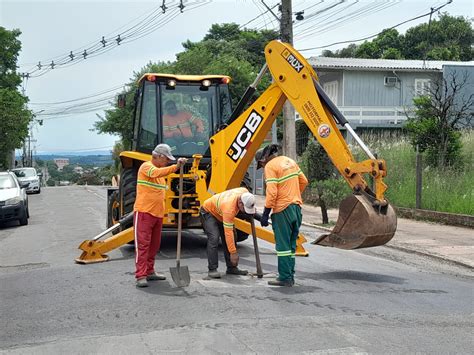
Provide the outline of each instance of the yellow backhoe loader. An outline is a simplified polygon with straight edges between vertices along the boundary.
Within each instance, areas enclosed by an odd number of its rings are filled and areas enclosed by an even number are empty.
[[[150,153],[158,143],[167,143],[174,149],[173,155],[193,158],[184,171],[183,228],[200,228],[199,209],[204,200],[214,194],[246,183],[246,172],[256,152],[260,147],[286,100],[290,101],[327,153],[334,165],[354,192],[342,202],[339,209],[339,218],[332,232],[316,241],[321,245],[346,249],[353,249],[383,245],[393,237],[396,229],[396,215],[384,196],[387,186],[382,182],[387,173],[385,161],[374,156],[321,88],[317,74],[308,62],[291,45],[272,40],[265,48],[266,63],[255,80],[249,87],[233,112],[228,87],[231,78],[224,76],[199,76],[146,73],[140,80],[137,92],[133,128],[132,150],[121,152],[122,171],[119,187],[109,191],[108,229],[91,240],[83,241],[78,248],[83,251],[81,256],[75,260],[79,263],[94,263],[108,260],[107,252],[133,240],[133,228],[130,216],[135,198],[137,174],[140,165],[151,158]],[[178,212],[178,174],[171,174],[167,180],[166,211],[164,227],[176,227]],[[369,159],[362,161],[355,160],[337,125],[344,127],[366,153]],[[258,84],[268,69],[274,81],[248,108],[244,110],[255,92]],[[250,224],[244,220],[238,220],[235,224],[240,239],[252,233]],[[257,228],[257,237],[274,243],[273,233],[263,228]],[[303,246],[305,239],[301,234],[297,241],[296,255],[308,255]],[[374,190],[369,187],[366,178],[369,174],[374,182]],[[119,232],[101,241],[103,236],[114,230]]]

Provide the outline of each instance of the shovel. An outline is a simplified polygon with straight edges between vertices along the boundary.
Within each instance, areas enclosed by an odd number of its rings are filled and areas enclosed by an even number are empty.
[[[170,270],[171,275],[174,282],[178,287],[187,287],[190,283],[190,276],[189,271],[187,266],[180,266],[181,247],[182,217],[182,210],[183,188],[183,165],[180,166],[179,185],[179,197],[178,224],[177,247],[177,252],[176,267],[171,267]]]
[[[254,218],[253,216],[250,217],[251,231],[252,229],[253,242],[256,260],[257,274],[258,279],[259,278],[263,278],[263,273],[260,261],[260,258],[259,253],[255,227]]]

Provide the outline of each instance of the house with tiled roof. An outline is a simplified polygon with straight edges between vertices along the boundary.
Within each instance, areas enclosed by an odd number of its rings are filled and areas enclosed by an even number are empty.
[[[407,119],[407,114],[413,107],[413,98],[426,93],[434,81],[444,78],[449,82],[454,74],[459,78],[467,75],[468,79],[462,90],[461,95],[469,95],[474,93],[474,61],[466,62],[436,61],[345,58],[320,57],[312,57],[308,60],[318,74],[322,87],[353,127],[373,127],[400,128]]]

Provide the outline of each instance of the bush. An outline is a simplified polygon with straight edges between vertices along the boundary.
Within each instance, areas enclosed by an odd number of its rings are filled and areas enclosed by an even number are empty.
[[[327,155],[325,151],[319,143],[313,139],[311,139],[308,144],[306,149],[302,156],[302,169],[309,181],[315,181],[325,180],[333,176],[335,172],[335,169],[331,161]]]
[[[346,181],[341,177],[324,180],[312,182],[311,185],[312,188],[316,188],[321,196],[325,203],[327,208],[337,208],[342,200],[349,195],[352,191]]]

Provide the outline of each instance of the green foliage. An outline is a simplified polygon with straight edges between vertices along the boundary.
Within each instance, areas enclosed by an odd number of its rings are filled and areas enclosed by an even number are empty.
[[[355,52],[357,58],[383,58],[387,56],[398,55],[398,58],[402,57],[400,51],[402,47],[402,40],[397,30],[395,29],[389,29],[381,32],[374,40],[370,42],[366,41],[357,48]]]
[[[1,112],[0,117],[0,169],[9,168],[11,153],[15,148],[20,148],[28,133],[28,125],[32,117],[31,112],[26,109],[27,98],[22,95],[18,92],[18,86],[21,82],[20,76],[16,73],[18,54],[21,48],[21,42],[17,39],[21,33],[19,30],[15,30],[9,31],[0,26],[0,108]]]
[[[348,58],[352,58],[356,57],[356,51],[358,47],[357,45],[352,43],[353,44],[349,44],[347,47],[334,51],[334,52],[330,50],[323,50],[322,55],[322,56],[327,57],[333,57]]]
[[[460,153],[461,147],[460,135],[457,117],[464,116],[464,112],[456,111],[454,104],[457,98],[456,93],[460,87],[452,93],[447,92],[442,88],[448,85],[447,79],[442,83],[433,83],[434,87],[428,95],[414,98],[413,102],[415,107],[415,116],[408,119],[406,126],[413,147],[418,149],[422,152],[426,151],[428,163],[432,166],[444,167],[448,165],[455,166],[459,166],[462,162]],[[464,108],[468,110],[473,104],[472,102]],[[456,84],[451,83],[451,87]]]
[[[474,215],[474,159],[474,133],[464,131],[462,137],[463,148],[461,154],[464,163],[462,167],[455,169],[431,167],[423,163],[422,178],[422,203],[421,208],[431,210],[446,212]],[[398,140],[380,145],[379,156],[387,162],[388,174],[384,180],[388,186],[386,196],[391,203],[400,207],[414,208],[416,200],[416,154],[406,140]],[[424,161],[427,154],[423,154]]]
[[[295,122],[295,131],[297,139],[297,143],[296,147],[297,155],[300,156],[303,154],[307,147],[309,140],[309,135],[310,131],[304,120],[299,120]]]
[[[51,178],[47,180],[46,185],[50,187],[54,186],[56,185],[56,181],[53,179]]]
[[[444,60],[467,61],[472,60],[473,54],[472,44],[474,35],[471,23],[468,18],[450,16],[446,13],[443,13],[438,20],[431,21],[431,24],[425,23],[408,29],[404,38],[404,57],[407,59],[424,59],[425,52],[427,53],[426,58],[432,60]]]
[[[386,29],[371,41],[366,41],[360,45],[351,44],[347,47],[333,52],[327,50],[323,52],[323,56],[334,57],[342,57],[398,59],[416,59],[466,61],[473,60],[473,50],[472,45],[474,38],[474,33],[470,19],[462,17],[451,16],[446,13],[439,15],[439,19],[433,19],[430,24],[424,23],[408,29],[404,35],[398,33],[397,29]]]
[[[79,185],[102,185],[102,180],[97,174],[93,172],[88,172],[90,173],[85,173],[80,177],[78,178],[77,183]]]
[[[17,29],[10,31],[0,26],[0,88],[16,90],[21,82],[21,77],[16,72],[18,56],[21,49],[21,42],[17,39],[21,35],[21,31]]]
[[[461,141],[462,145],[461,156],[464,164],[456,168],[432,167],[427,164],[427,153],[423,153],[422,184],[422,191],[421,208],[436,211],[474,215],[474,154],[474,131],[462,131]],[[385,196],[391,204],[398,207],[415,208],[416,198],[416,154],[406,137],[388,134],[369,133],[360,137],[368,144],[373,152],[377,153],[378,157],[386,161],[387,169],[387,175],[384,180],[388,187]],[[350,193],[350,188],[342,177],[338,177],[320,181],[311,181],[311,187],[323,193],[323,198],[329,207],[337,207],[341,200]],[[351,147],[354,157],[359,161],[366,158],[365,153],[357,146]]]
[[[325,180],[317,181],[313,181],[310,186],[317,189],[321,193],[327,208],[337,208],[342,200],[350,194],[351,194],[351,190],[346,181],[342,177],[338,177]]]
[[[306,149],[302,156],[302,168],[305,174],[309,181],[316,181],[325,180],[333,176],[334,172],[334,168],[332,163],[327,154],[320,144],[312,138],[308,144]]]

